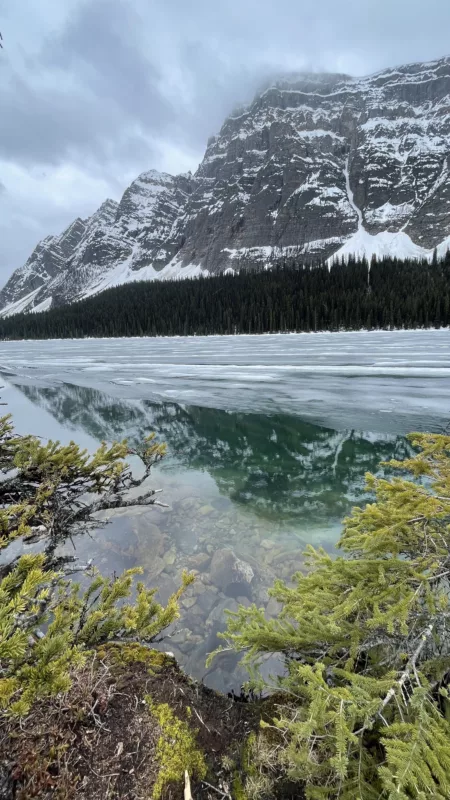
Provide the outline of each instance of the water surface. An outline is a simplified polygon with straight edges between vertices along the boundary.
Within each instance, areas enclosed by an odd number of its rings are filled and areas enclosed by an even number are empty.
[[[192,674],[221,689],[236,688],[242,678],[234,657],[224,657],[207,673],[204,666],[205,656],[217,643],[217,634],[223,627],[224,609],[254,601],[272,615],[278,610],[266,592],[276,575],[287,579],[303,565],[303,550],[308,541],[334,551],[343,519],[353,505],[365,502],[364,472],[377,470],[379,461],[402,457],[410,451],[404,435],[410,429],[441,429],[449,420],[450,376],[449,332],[432,331],[156,339],[100,340],[0,343],[0,370],[6,385],[1,394],[13,412],[19,430],[66,441],[72,438],[91,449],[100,441],[126,437],[136,442],[152,429],[169,447],[168,459],[152,473],[152,484],[163,489],[167,509],[141,508],[114,515],[111,523],[90,537],[77,537],[75,556],[92,559],[105,574],[142,563],[148,584],[159,586],[163,601],[176,588],[182,567],[196,568],[199,577],[185,599],[182,620],[168,646]],[[227,548],[253,572],[252,582],[238,581],[226,585],[214,554]]]

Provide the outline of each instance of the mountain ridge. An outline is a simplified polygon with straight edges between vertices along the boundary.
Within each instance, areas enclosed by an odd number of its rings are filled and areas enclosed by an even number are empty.
[[[26,310],[40,310],[86,297],[110,286],[134,280],[168,279],[252,268],[280,257],[296,256],[313,262],[351,255],[393,255],[429,259],[436,247],[443,256],[450,244],[450,56],[427,62],[412,62],[359,78],[336,73],[307,73],[278,76],[247,105],[226,118],[219,133],[209,138],[205,155],[195,174],[173,176],[153,170],[142,172],[126,189],[119,203],[107,199],[88,220],[76,219],[62,234],[41,240],[24,266],[15,271],[0,294],[0,315]]]

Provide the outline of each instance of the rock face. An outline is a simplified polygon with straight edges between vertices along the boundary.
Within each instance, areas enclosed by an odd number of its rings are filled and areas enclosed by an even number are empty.
[[[183,277],[226,270],[251,268],[283,255],[317,259],[352,253],[420,257],[429,255],[436,246],[444,254],[450,244],[450,57],[391,69],[362,79],[336,74],[303,74],[275,80],[247,107],[227,118],[219,134],[211,138],[197,173],[173,177],[153,171],[144,173],[126,190],[119,204],[108,199],[89,220],[76,220],[64,233],[43,239],[24,266],[16,271],[0,294],[0,308],[5,313],[42,308],[74,300],[130,280]]]

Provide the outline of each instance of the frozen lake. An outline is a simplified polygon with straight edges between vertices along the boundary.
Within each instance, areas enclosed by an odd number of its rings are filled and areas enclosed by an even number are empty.
[[[273,335],[263,336],[109,339],[12,342],[0,342],[0,371],[33,383],[69,383],[102,389],[120,398],[144,398],[223,409],[269,413],[285,411],[338,428],[344,427],[397,432],[430,425],[447,418],[450,410],[450,332],[446,330],[392,331]]]
[[[288,579],[303,563],[302,553],[308,541],[334,551],[342,520],[355,504],[365,503],[364,474],[378,469],[379,461],[404,457],[410,447],[403,434],[414,429],[440,430],[450,422],[450,331],[444,330],[402,332],[369,332],[196,338],[0,342],[0,370],[4,387],[1,393],[15,419],[18,430],[64,441],[73,439],[92,450],[102,438],[139,440],[152,429],[168,446],[169,456],[152,474],[153,485],[163,488],[167,509],[138,509],[114,516],[111,523],[93,536],[76,538],[76,557],[89,558],[106,574],[141,563],[148,583],[159,587],[163,601],[176,587],[182,567],[196,568],[200,574],[185,601],[180,629],[168,645],[191,674],[222,690],[239,686],[242,676],[229,654],[206,673],[205,656],[218,643],[217,634],[224,626],[224,608],[236,608],[236,602],[256,602],[269,615],[278,613],[266,592],[276,576]],[[227,548],[253,568],[254,578],[249,586],[228,587],[214,567],[215,555]]]

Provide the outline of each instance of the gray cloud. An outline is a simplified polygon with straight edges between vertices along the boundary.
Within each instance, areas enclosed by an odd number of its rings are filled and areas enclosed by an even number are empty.
[[[0,179],[6,190],[0,192],[1,234],[0,281],[25,260],[38,239],[63,227],[75,216],[91,214],[107,194],[118,199],[130,180],[141,171],[154,167],[174,172],[196,167],[210,134],[217,132],[226,114],[240,103],[250,100],[257,87],[273,74],[304,69],[335,71],[362,74],[409,61],[430,59],[447,54],[450,7],[448,0],[428,0],[425,14],[422,0],[299,0],[230,0],[213,3],[209,0],[105,0],[40,0],[38,11],[31,0],[24,0],[24,4],[9,4],[2,27],[4,49],[0,55],[0,101],[3,115],[0,130]]]
[[[158,87],[161,77],[157,64],[152,63],[144,51],[136,46],[134,32],[144,24],[144,20],[130,4],[116,0],[99,0],[82,5],[70,20],[62,34],[48,41],[43,61],[45,66],[74,74],[84,87],[88,87],[91,95],[101,102],[101,112],[106,111],[108,116],[120,114],[125,124],[130,120],[139,122],[157,133],[168,128],[175,118],[175,110]]]
[[[39,53],[28,60],[22,74],[14,69],[12,56],[10,76],[0,88],[0,98],[4,115],[0,137],[0,156],[11,156],[26,164],[44,163],[57,164],[67,158],[92,157],[99,162],[107,162],[120,157],[124,138],[143,156],[144,130],[157,135],[167,128],[174,116],[174,110],[157,88],[158,76],[157,69],[132,43],[131,22],[140,23],[125,6],[112,0],[108,2],[88,3],[76,9],[63,30],[46,38]],[[147,156],[151,154],[151,146],[147,144]]]

